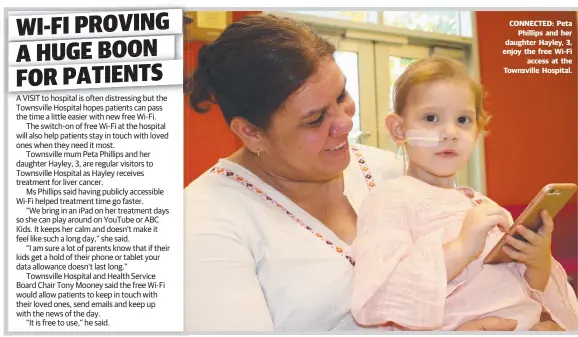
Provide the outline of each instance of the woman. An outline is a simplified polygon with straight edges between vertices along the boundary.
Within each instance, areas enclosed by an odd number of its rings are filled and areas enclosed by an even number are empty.
[[[228,27],[217,40],[201,49],[198,66],[190,82],[190,103],[199,112],[206,111],[208,101],[217,101],[232,131],[242,140],[244,147],[226,159],[222,159],[212,168],[188,186],[185,193],[185,331],[319,331],[367,329],[356,324],[349,313],[355,260],[349,255],[349,247],[355,238],[357,213],[364,197],[380,182],[402,175],[404,166],[393,154],[365,146],[350,146],[347,141],[356,107],[345,89],[345,78],[333,59],[334,47],[305,26],[288,19],[271,16],[248,16]],[[512,330],[516,323],[495,317],[465,324],[464,330]]]

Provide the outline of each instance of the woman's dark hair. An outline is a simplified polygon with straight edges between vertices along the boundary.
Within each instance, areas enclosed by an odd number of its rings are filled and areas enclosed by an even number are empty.
[[[242,117],[254,125],[266,130],[273,115],[290,95],[302,86],[307,79],[316,71],[321,60],[326,57],[332,57],[335,47],[306,26],[291,19],[268,15],[249,15],[230,25],[214,42],[201,47],[198,57],[198,66],[191,78],[185,81],[185,89],[189,96],[190,105],[199,113],[208,111],[211,107],[203,103],[218,103],[226,120],[229,124],[234,117]]]

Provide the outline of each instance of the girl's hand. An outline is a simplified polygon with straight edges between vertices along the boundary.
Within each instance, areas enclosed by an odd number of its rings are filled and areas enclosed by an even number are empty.
[[[461,244],[461,246],[466,248],[465,254],[472,260],[478,257],[483,250],[485,245],[488,232],[494,227],[499,227],[502,231],[506,232],[510,226],[507,213],[502,207],[488,202],[483,202],[468,211],[463,221],[462,228],[457,239]]]
[[[516,230],[527,242],[509,236],[505,239],[509,246],[505,246],[503,250],[506,254],[517,261],[526,265],[527,269],[525,276],[526,280],[532,288],[543,291],[547,284],[550,274],[552,258],[551,253],[551,239],[554,225],[551,217],[545,209],[541,214],[543,224],[537,234],[523,226],[518,226]]]

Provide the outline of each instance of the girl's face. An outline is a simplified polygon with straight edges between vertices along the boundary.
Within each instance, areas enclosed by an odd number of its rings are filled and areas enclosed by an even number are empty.
[[[436,143],[425,144],[421,142],[410,143],[405,145],[409,161],[408,171],[428,180],[434,180],[444,179],[452,182],[456,173],[469,159],[474,149],[478,133],[476,121],[475,98],[473,92],[466,82],[451,80],[438,80],[419,84],[411,89],[407,98],[405,107],[401,114],[401,125],[404,131],[415,130],[438,136],[440,140]]]

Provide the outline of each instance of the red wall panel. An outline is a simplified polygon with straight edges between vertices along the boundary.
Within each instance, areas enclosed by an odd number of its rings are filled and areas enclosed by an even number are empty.
[[[511,211],[515,217],[524,209],[541,187],[552,182],[577,182],[578,168],[578,65],[577,55],[577,13],[572,11],[516,12],[512,11],[492,12],[476,12],[478,37],[481,80],[488,94],[486,107],[493,116],[485,146],[486,175],[488,196]],[[503,54],[502,50],[512,48],[505,45],[506,40],[549,40],[544,37],[537,38],[518,36],[518,29],[542,31],[561,29],[571,32],[572,54],[563,57],[572,60],[571,68],[572,74],[549,75],[545,74],[505,74],[503,68],[526,67],[527,55],[513,56]],[[578,254],[576,244],[578,240],[577,197],[572,200],[555,219],[555,228],[552,240],[554,257],[560,261],[572,277],[578,278]],[[571,22],[571,27],[530,27],[522,28],[509,26],[510,20],[546,20]]]
[[[496,12],[477,12],[478,37],[481,80],[488,94],[486,109],[494,116],[490,125],[490,132],[485,142],[487,191],[490,197],[502,204],[524,204],[529,202],[542,186],[552,182],[577,182],[578,145],[577,141],[578,87],[576,47],[576,12],[512,12],[508,11]],[[573,60],[571,67],[573,75],[520,74],[504,74],[503,67],[515,68],[525,66],[526,56],[511,56],[502,54],[506,40],[524,38],[517,36],[518,28],[508,26],[509,20],[562,20],[572,22],[572,27],[562,28],[572,32],[573,54],[564,56]],[[528,27],[536,31],[552,30],[548,27]],[[539,39],[526,37],[530,40]]]

